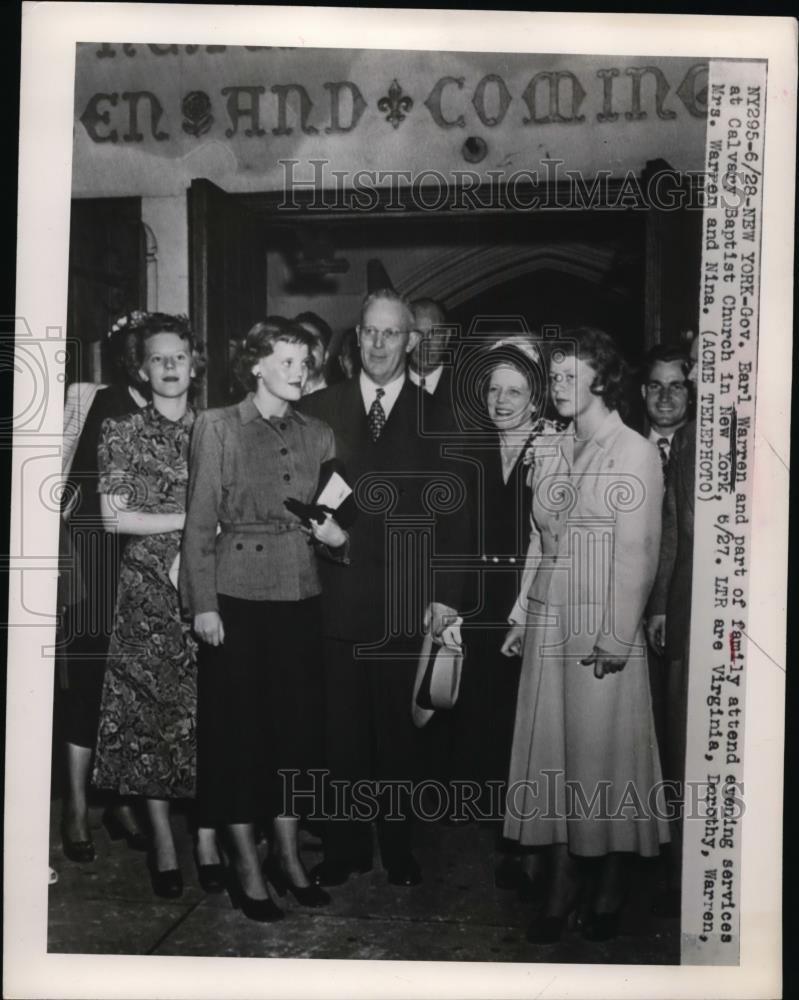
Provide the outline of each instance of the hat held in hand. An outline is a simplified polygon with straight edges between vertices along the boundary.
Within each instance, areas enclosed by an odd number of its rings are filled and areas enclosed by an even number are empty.
[[[459,691],[463,662],[463,652],[460,637],[461,618],[457,618],[443,633],[444,644],[438,644],[429,632],[425,635],[417,667],[413,690],[411,710],[414,724],[420,728],[428,722],[436,710],[451,709],[456,703]]]

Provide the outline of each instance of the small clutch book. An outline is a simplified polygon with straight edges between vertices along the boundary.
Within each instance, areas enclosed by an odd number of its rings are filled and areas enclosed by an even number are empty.
[[[354,522],[357,512],[352,489],[347,482],[343,464],[335,458],[322,463],[316,494],[312,503],[305,503],[294,498],[290,498],[284,501],[284,506],[303,521],[308,526],[311,520],[322,523],[328,514],[332,515],[341,527],[346,529]]]

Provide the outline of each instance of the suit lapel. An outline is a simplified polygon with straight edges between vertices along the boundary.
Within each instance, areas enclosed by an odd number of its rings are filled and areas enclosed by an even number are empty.
[[[386,423],[380,438],[377,442],[378,446],[392,442],[403,442],[408,434],[416,435],[416,410],[419,400],[418,394],[423,391],[415,387],[407,377],[387,418]]]
[[[370,442],[366,417],[358,378],[356,377],[344,384],[342,391],[338,425],[337,429],[342,448],[351,462],[352,457],[362,455],[364,450]]]

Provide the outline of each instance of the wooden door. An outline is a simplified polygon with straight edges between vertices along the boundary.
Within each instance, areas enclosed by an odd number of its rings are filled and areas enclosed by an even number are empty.
[[[188,193],[190,290],[190,309],[194,328],[205,344],[208,363],[206,377],[198,402],[201,406],[223,406],[241,397],[242,392],[232,375],[232,351],[253,324],[266,316],[266,226],[235,198],[208,180],[194,179]]]
[[[68,353],[66,381],[104,381],[112,377],[100,348],[110,327],[120,316],[133,310],[146,308],[146,283],[144,231],[141,220],[141,198],[93,198],[73,200],[71,204],[67,334],[69,341],[80,347]]]

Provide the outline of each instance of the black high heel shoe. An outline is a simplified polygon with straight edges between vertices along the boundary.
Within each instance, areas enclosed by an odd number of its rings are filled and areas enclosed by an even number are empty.
[[[148,869],[154,894],[164,899],[175,899],[182,896],[184,887],[182,874],[179,869],[158,870],[155,854],[149,854],[148,859]]]
[[[94,861],[96,857],[95,845],[91,839],[85,840],[73,840],[67,832],[65,824],[62,822],[60,829],[63,853],[70,860],[77,863],[89,863]]]
[[[227,889],[233,908],[240,909],[248,919],[260,922],[273,922],[283,919],[285,915],[284,911],[275,904],[271,898],[261,899],[253,899],[244,892],[234,871],[228,870]]]
[[[118,817],[114,813],[111,808],[107,808],[102,814],[102,823],[112,841],[125,840],[129,849],[144,852],[148,851],[151,846],[150,838],[140,830],[132,831],[127,829]]]
[[[272,885],[280,897],[285,897],[287,891],[291,892],[298,903],[304,906],[316,908],[328,905],[331,901],[330,895],[318,885],[312,883],[305,887],[299,886],[292,882],[275,857],[270,855],[263,865],[263,874]]]
[[[204,864],[200,863],[196,846],[194,847],[194,856],[199,882],[202,889],[207,893],[221,893],[226,887],[227,881],[225,867],[221,862]]]

